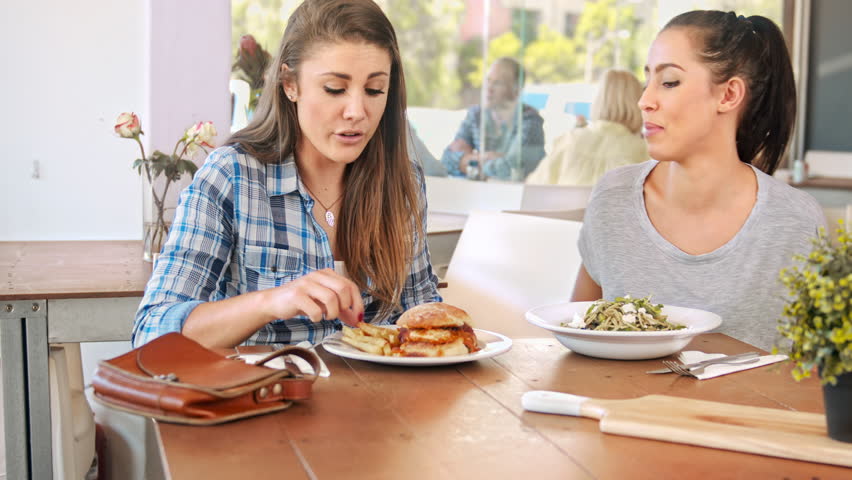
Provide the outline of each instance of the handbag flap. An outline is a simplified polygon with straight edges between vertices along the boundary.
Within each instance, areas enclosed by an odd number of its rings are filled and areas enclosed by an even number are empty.
[[[153,340],[138,350],[136,360],[138,368],[152,377],[158,377],[179,383],[190,384],[217,390],[223,390],[257,382],[271,376],[285,373],[280,370],[247,364],[242,361],[225,357],[205,348],[196,342],[178,333],[169,333]]]

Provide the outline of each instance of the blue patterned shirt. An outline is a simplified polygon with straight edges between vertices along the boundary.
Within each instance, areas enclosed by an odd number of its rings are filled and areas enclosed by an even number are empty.
[[[482,145],[482,136],[480,130],[480,118],[483,107],[476,105],[470,108],[453,140],[462,139],[480,153],[488,151],[498,152],[502,155],[485,163],[483,170],[484,176],[507,180],[512,179],[512,169],[520,166],[524,174],[521,180],[534,170],[545,155],[544,142],[543,119],[535,108],[522,103],[520,127],[515,121],[508,124],[498,124],[486,110],[485,134],[485,146]],[[451,176],[462,176],[459,165],[464,152],[452,150],[448,147],[443,154],[441,160]]]
[[[138,346],[166,333],[181,331],[185,320],[193,309],[201,303],[220,300],[253,291],[276,287],[317,270],[334,267],[334,260],[327,235],[311,214],[314,202],[301,181],[292,155],[280,164],[264,164],[236,147],[217,148],[211,153],[190,184],[182,193],[170,234],[147,285],[144,297],[136,316],[132,337],[133,346]],[[340,328],[341,322],[337,319],[314,323],[304,316],[270,322],[246,340],[246,344],[317,342]],[[416,251],[401,296],[401,307],[406,309],[421,303],[442,300],[437,291],[437,278],[432,271],[426,239],[415,238]],[[362,292],[365,308],[364,321],[384,324],[396,322],[401,310],[386,318],[378,318],[379,302]],[[424,233],[426,228],[425,185],[420,167],[413,164],[419,184]]]

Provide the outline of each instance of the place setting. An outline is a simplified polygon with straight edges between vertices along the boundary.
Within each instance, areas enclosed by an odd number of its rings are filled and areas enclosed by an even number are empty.
[[[512,339],[493,331],[471,327],[469,314],[460,308],[442,302],[433,302],[416,306],[404,312],[395,325],[376,325],[360,322],[356,328],[344,326],[342,330],[327,337],[320,343],[329,353],[345,358],[398,366],[428,366],[449,365],[486,359],[505,353],[512,348]]]

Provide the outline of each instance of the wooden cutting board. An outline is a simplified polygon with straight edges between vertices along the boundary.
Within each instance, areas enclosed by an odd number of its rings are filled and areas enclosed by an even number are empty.
[[[555,392],[534,391],[524,394],[523,407],[531,411],[579,416],[599,419],[602,432],[785,458],[852,467],[852,444],[828,438],[825,415],[706,401],[659,395],[652,395],[626,400],[601,400]]]

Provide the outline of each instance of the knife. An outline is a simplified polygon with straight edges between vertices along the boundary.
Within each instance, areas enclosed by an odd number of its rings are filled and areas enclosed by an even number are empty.
[[[719,363],[732,363],[732,361],[743,360],[758,357],[760,353],[756,352],[748,352],[744,353],[725,356],[711,359],[684,365],[684,368],[691,368],[709,365]],[[673,371],[667,367],[662,369],[647,371],[646,374],[659,374],[670,373]]]

